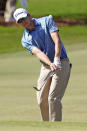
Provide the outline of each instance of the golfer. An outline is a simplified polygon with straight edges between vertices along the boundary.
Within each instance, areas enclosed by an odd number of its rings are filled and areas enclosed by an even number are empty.
[[[32,18],[28,12],[24,9],[22,8],[18,8],[20,9],[16,9],[14,13],[14,17],[17,23],[21,24],[25,29],[22,39],[22,43],[23,47],[27,49],[30,53],[37,56],[40,61],[41,61],[42,65],[39,78],[37,84],[37,88],[39,89],[47,76],[51,71],[55,71],[54,75],[51,77],[50,77],[45,86],[41,91],[37,91],[37,100],[40,107],[41,114],[43,122],[44,121],[61,121],[62,119],[62,105],[61,101],[66,89],[70,75],[70,71],[71,69],[70,64],[66,51],[62,42],[59,35],[59,29],[56,25],[54,21],[52,20],[52,16],[48,16],[40,18]]]

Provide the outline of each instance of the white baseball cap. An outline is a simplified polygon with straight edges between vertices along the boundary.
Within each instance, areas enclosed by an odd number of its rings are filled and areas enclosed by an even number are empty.
[[[27,17],[27,14],[30,14],[27,12],[28,11],[22,8],[19,8],[15,10],[13,16],[17,23],[18,21],[18,20],[22,18]]]

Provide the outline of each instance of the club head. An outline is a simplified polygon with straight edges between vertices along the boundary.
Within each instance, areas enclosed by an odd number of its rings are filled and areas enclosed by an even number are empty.
[[[33,88],[37,91],[41,91],[36,87],[34,86]]]

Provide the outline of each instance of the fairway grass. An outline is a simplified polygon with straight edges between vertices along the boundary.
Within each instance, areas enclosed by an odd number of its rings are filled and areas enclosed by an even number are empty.
[[[22,29],[18,32],[17,33],[17,28],[10,28],[8,32],[9,33],[5,32],[5,28],[1,27],[2,32],[0,36],[4,38],[0,41],[4,44],[0,45],[0,98],[0,131],[86,131],[87,129],[87,59],[86,61],[87,55],[87,29],[86,31],[87,26],[81,26],[83,27],[78,26],[74,27],[73,26],[71,27],[61,27],[60,29],[60,33],[63,39],[69,57],[73,65],[73,66],[70,79],[65,95],[62,100],[63,106],[63,121],[61,122],[40,122],[41,120],[39,108],[37,104],[36,96],[36,92],[35,91],[32,87],[37,84],[37,79],[39,75],[40,67],[41,65],[39,61],[35,56],[31,56],[28,52],[24,50],[19,42],[22,34],[23,29]],[[12,37],[15,35],[15,40],[14,41],[10,40],[10,34]],[[13,45],[16,39],[17,39],[16,44],[18,45]],[[5,46],[5,42],[9,43]],[[12,35],[13,30],[14,31],[14,35]],[[13,49],[12,53],[11,49]],[[4,39],[7,38],[9,39]]]
[[[39,109],[37,105],[36,96],[35,90],[32,88],[34,84],[35,86],[36,84],[37,78],[39,74],[39,70],[40,66],[41,66],[39,62],[35,57],[30,55],[26,52],[20,52],[18,53],[5,55],[1,55],[0,58],[0,106],[0,121],[13,120],[13,121],[18,120],[18,121],[21,120],[29,121],[27,120],[34,121],[40,121],[40,116]],[[68,54],[73,64],[72,72],[71,74],[71,78],[68,85],[68,89],[67,89],[64,97],[62,101],[63,103],[63,121],[68,122],[87,122],[87,79],[86,81],[87,75],[87,61],[85,61],[85,57],[87,57],[87,48],[83,50],[78,50],[76,51],[68,52]]]
[[[0,122],[0,130],[3,131],[86,131],[87,129],[87,123],[75,122],[77,123],[73,122],[53,122],[55,123],[49,122],[39,122],[25,121],[3,121],[5,122]]]

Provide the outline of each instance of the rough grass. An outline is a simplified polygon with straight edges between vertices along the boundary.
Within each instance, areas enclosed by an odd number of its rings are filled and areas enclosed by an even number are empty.
[[[87,0],[28,0],[28,11],[30,11],[31,15],[36,16],[42,16],[46,15],[51,14],[56,17],[67,18],[81,18],[79,19],[87,18]],[[18,1],[17,7],[20,7],[20,3]]]
[[[24,29],[20,27],[4,27],[0,26],[0,54],[3,53],[10,53],[20,51],[23,49],[21,45],[21,39],[23,32]]]
[[[24,49],[21,45],[21,40],[23,33],[24,29],[21,27],[1,27],[0,25],[0,54],[6,53],[10,53],[14,52],[23,51]],[[79,43],[79,48],[85,48],[85,45],[87,40],[87,26],[73,26],[69,27],[59,27],[60,31],[60,35],[65,45],[66,45],[70,46],[69,48],[69,50],[78,45]],[[82,46],[83,41],[85,44],[83,45]],[[75,46],[71,47],[73,45]]]

